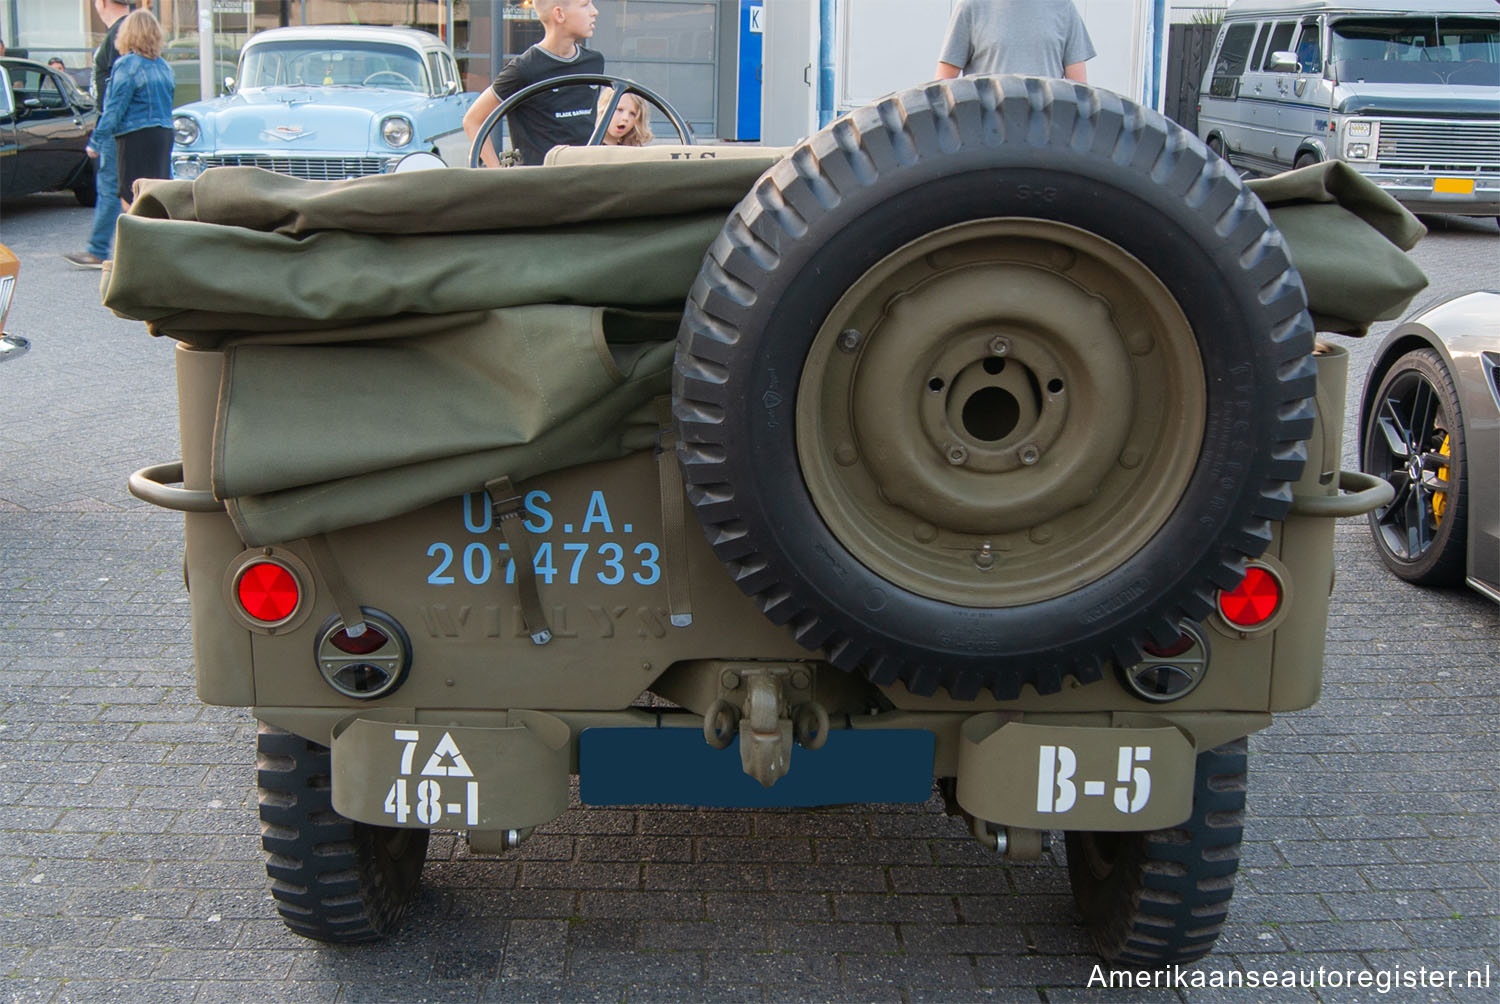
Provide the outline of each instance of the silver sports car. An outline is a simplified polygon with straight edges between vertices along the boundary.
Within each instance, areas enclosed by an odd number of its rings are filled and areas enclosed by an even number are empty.
[[[1500,603],[1500,290],[1461,294],[1413,315],[1391,332],[1381,345],[1367,377],[1361,405],[1361,467],[1389,481],[1396,489],[1394,501],[1368,515],[1375,542],[1383,562],[1401,578],[1423,585],[1466,583]]]

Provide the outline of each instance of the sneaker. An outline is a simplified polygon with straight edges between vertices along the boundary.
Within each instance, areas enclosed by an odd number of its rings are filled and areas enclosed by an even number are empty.
[[[91,269],[100,269],[103,263],[102,259],[87,251],[65,254],[64,259],[77,267]]]

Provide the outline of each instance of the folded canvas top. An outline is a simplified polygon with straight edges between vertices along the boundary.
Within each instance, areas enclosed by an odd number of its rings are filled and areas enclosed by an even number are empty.
[[[212,482],[248,545],[268,544],[398,515],[508,475],[517,481],[563,467],[615,457],[650,444],[657,426],[651,399],[669,392],[673,341],[683,302],[726,216],[781,154],[768,150],[741,156],[670,160],[627,158],[512,170],[450,169],[332,182],[301,181],[253,168],[211,169],[194,181],[150,182],[118,226],[116,259],[103,275],[103,302],[119,315],[145,321],[150,332],[226,353],[214,439]],[[1308,288],[1311,312],[1323,330],[1362,333],[1372,321],[1395,316],[1427,281],[1404,253],[1425,231],[1405,209],[1345,165],[1331,162],[1252,184],[1285,236]]]

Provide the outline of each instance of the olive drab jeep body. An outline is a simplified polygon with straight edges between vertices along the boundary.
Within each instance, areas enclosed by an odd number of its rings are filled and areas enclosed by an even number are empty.
[[[935,783],[975,837],[1011,857],[1038,856],[1045,832],[1062,830],[1079,909],[1106,958],[1140,966],[1188,960],[1209,952],[1226,912],[1242,829],[1247,735],[1317,700],[1333,561],[1333,520],[1383,503],[1388,486],[1339,469],[1347,353],[1314,341],[1314,328],[1355,331],[1414,290],[1361,290],[1353,308],[1301,279],[1282,231],[1384,243],[1401,279],[1411,219],[1329,172],[1256,193],[1175,124],[1112,95],[1057,81],[984,77],[902,93],[847,115],[797,147],[718,158],[666,147],[526,169],[383,177],[325,186],[230,169],[149,188],[123,223],[104,302],[176,339],[183,460],[138,471],[131,490],[184,514],[198,693],[207,703],[248,707],[261,723],[257,778],[273,893],[290,928],[324,941],[365,941],[393,930],[416,886],[430,829],[461,830],[476,850],[501,853],[567,809],[573,777],[583,806],[654,803],[718,806],[799,806],[929,799]],[[561,220],[545,193],[560,185],[578,198]],[[211,278],[192,267],[193,253],[219,256]]]

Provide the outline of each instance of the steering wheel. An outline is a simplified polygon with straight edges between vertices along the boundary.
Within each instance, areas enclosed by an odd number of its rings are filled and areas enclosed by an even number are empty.
[[[609,123],[620,100],[627,91],[635,94],[667,116],[677,133],[679,141],[686,146],[694,143],[692,129],[676,110],[661,96],[642,85],[628,79],[601,74],[580,73],[557,76],[529,85],[506,98],[490,113],[479,128],[471,145],[468,161],[468,167],[482,167],[481,150],[499,121],[539,93],[568,85],[595,85],[611,87],[615,92],[608,108],[600,116],[586,145],[601,145]]]
[[[415,88],[416,86],[415,82],[403,74],[397,71],[387,69],[374,72],[369,75],[362,81],[362,85],[369,85],[378,78],[385,77],[394,77],[408,87]]]

